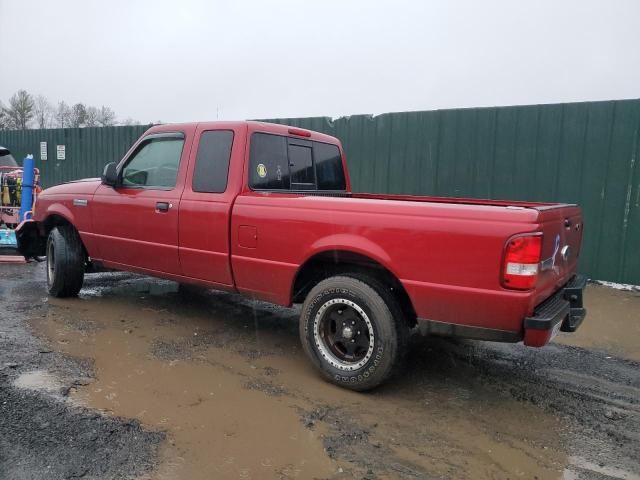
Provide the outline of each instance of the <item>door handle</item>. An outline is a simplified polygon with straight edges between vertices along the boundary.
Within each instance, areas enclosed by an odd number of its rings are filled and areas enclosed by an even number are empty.
[[[157,202],[156,205],[156,211],[159,212],[167,212],[172,206],[172,204],[168,202]]]

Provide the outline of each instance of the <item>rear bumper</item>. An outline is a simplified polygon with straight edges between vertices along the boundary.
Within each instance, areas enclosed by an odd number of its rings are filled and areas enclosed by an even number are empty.
[[[586,310],[583,305],[583,293],[587,280],[584,275],[576,275],[562,288],[536,308],[533,316],[524,318],[524,344],[528,346],[540,347],[548,343],[558,331],[575,332],[586,316]]]

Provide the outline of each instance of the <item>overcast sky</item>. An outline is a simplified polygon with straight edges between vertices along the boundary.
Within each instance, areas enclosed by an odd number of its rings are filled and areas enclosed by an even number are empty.
[[[0,0],[0,99],[5,102],[20,87],[53,100],[111,106],[121,118],[132,117],[143,122],[311,116],[325,115],[335,117],[349,114],[446,108],[630,98],[640,98],[640,0],[512,1],[243,0],[222,2],[200,0],[152,1],[128,1]]]

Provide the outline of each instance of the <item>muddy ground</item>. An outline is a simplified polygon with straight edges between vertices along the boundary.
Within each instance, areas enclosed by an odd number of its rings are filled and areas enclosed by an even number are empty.
[[[248,300],[230,294],[193,289],[179,290],[175,283],[121,273],[88,275],[79,299],[49,299],[45,293],[43,264],[0,266],[0,479],[67,478],[220,479],[234,478],[401,479],[640,479],[640,294],[590,284],[587,294],[588,318],[578,333],[560,337],[545,349],[529,349],[522,346],[414,336],[404,374],[371,393],[360,394],[342,390],[323,381],[305,359],[297,335],[298,312]]]

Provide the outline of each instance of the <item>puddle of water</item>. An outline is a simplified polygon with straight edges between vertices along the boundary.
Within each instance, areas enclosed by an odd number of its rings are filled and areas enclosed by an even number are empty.
[[[98,282],[92,281],[99,277],[95,276],[87,277],[80,293],[80,298],[86,298],[108,296],[139,296],[140,294],[161,295],[168,293],[176,293],[179,289],[179,284],[166,280],[157,279],[152,282],[147,281],[139,276],[123,272],[110,272],[101,274]]]
[[[222,350],[209,361],[202,357],[191,361],[161,361],[150,355],[150,340],[158,336],[183,339],[193,335],[194,324],[157,326],[153,309],[106,309],[107,302],[99,301],[91,319],[102,327],[83,341],[69,334],[67,324],[57,316],[37,327],[66,353],[94,358],[97,381],[73,394],[73,398],[83,404],[121,416],[138,418],[147,427],[168,432],[170,443],[165,452],[167,460],[156,475],[158,479],[179,478],[202,479],[217,478],[272,478],[284,471],[294,472],[298,477],[331,476],[338,467],[325,455],[319,433],[308,430],[300,421],[298,412],[287,400],[269,397],[262,392],[244,389],[245,376],[233,372],[233,363],[224,358],[226,353]],[[136,318],[135,323],[129,320],[121,321],[126,318]]]
[[[617,355],[640,362],[640,293],[622,291],[598,285],[590,284],[585,292],[585,305],[587,309],[587,316],[577,332],[569,334],[563,334],[556,338],[556,342],[568,345],[583,347],[593,347],[608,350]]]
[[[56,376],[44,370],[36,370],[28,372],[22,374],[14,380],[14,385],[19,388],[54,394],[58,394],[63,385]]]
[[[167,431],[169,440],[156,478],[341,478],[337,471],[365,473],[370,466],[380,478],[411,477],[415,471],[450,478],[560,478],[567,461],[559,437],[560,423],[540,410],[492,392],[461,365],[453,377],[432,372],[413,371],[397,381],[370,394],[359,394],[338,388],[321,380],[302,353],[296,332],[295,311],[258,306],[254,312],[248,302],[221,293],[181,303],[175,295],[146,296],[152,289],[140,286],[135,290],[128,281],[128,296],[112,296],[108,286],[100,286],[102,294],[79,301],[51,300],[47,316],[33,320],[33,328],[56,348],[68,354],[94,359],[97,381],[72,393],[74,398],[88,406],[139,420],[149,428]],[[300,413],[322,406],[338,413],[344,421],[318,421],[312,429],[304,426]],[[340,458],[330,460],[322,441],[331,436]],[[82,319],[90,320],[96,328],[73,335]],[[364,430],[364,440],[348,432],[351,423]]]

